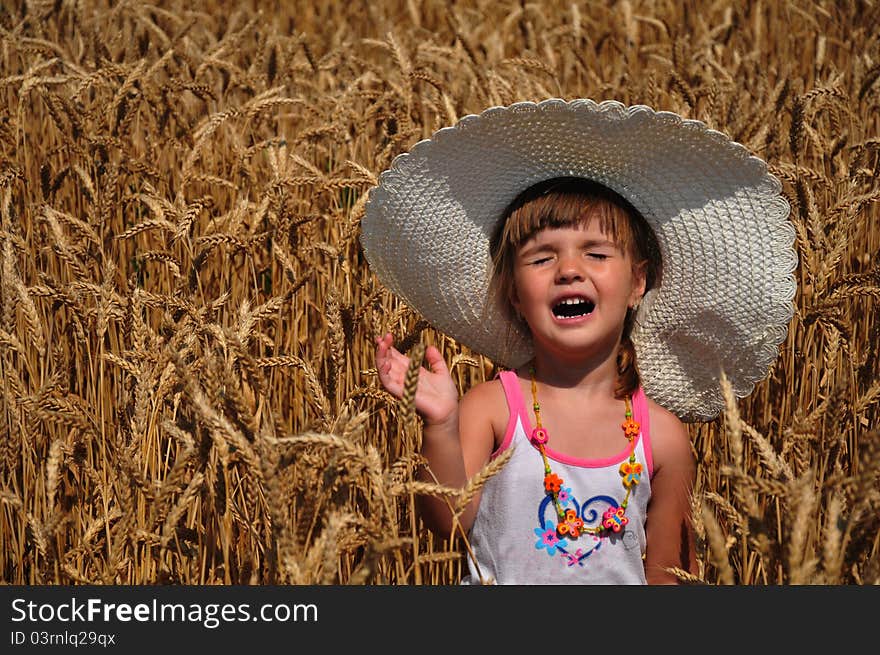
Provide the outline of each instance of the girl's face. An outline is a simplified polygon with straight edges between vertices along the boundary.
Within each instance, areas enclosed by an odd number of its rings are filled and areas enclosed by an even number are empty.
[[[638,303],[645,291],[646,278],[644,264],[635,266],[629,253],[617,246],[601,229],[597,219],[578,226],[541,229],[530,238],[518,249],[514,265],[514,281],[511,297],[511,304],[523,317],[530,329],[535,348],[544,348],[560,354],[576,354],[603,348],[611,349],[619,343],[627,310]]]

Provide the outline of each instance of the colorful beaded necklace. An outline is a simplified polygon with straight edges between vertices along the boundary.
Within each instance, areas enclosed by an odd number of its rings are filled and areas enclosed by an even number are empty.
[[[579,517],[574,509],[563,510],[558,495],[564,481],[551,470],[545,448],[549,435],[541,423],[540,406],[537,399],[537,388],[534,367],[530,366],[531,387],[536,426],[532,432],[531,439],[536,444],[543,459],[545,476],[544,485],[546,493],[552,497],[558,518],[557,533],[562,537],[577,539],[583,534],[600,534],[607,529],[618,534],[630,520],[625,515],[632,488],[639,483],[643,468],[635,459],[635,438],[639,433],[641,425],[632,419],[631,397],[625,397],[625,420],[620,424],[630,445],[630,453],[628,459],[622,463],[619,469],[626,495],[618,507],[612,506],[603,513],[600,525],[595,527],[585,526],[583,519]]]

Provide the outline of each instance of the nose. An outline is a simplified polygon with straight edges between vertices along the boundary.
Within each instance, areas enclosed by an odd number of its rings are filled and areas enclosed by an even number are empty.
[[[560,255],[558,262],[556,277],[556,281],[560,283],[568,283],[575,280],[584,280],[583,272],[580,266],[580,261],[578,257],[570,255]]]

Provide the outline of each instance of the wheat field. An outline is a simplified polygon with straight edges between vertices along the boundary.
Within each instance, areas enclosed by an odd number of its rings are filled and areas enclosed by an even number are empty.
[[[608,99],[676,111],[723,131],[767,160],[791,204],[798,249],[796,312],[776,365],[747,399],[731,399],[716,422],[690,426],[698,468],[693,502],[700,574],[678,573],[684,583],[712,585],[875,584],[880,581],[880,321],[880,3],[870,0],[753,2],[404,0],[262,3],[9,0],[0,7],[0,496],[0,572],[10,584],[456,584],[463,571],[469,543],[462,533],[442,539],[427,533],[414,510],[419,494],[440,494],[459,507],[491,471],[459,491],[416,482],[421,425],[407,397],[399,401],[382,390],[373,368],[373,337],[388,330],[416,357],[428,343],[440,347],[462,391],[494,375],[494,364],[437,332],[378,282],[367,266],[357,240],[368,190],[395,156],[443,126],[492,105],[550,97]]]

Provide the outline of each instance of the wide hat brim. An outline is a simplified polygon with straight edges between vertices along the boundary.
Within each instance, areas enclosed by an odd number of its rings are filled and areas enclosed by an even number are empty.
[[[778,180],[768,172],[765,163],[725,135],[700,122],[640,105],[627,107],[616,101],[550,99],[539,103],[523,102],[465,117],[396,157],[370,192],[360,235],[364,253],[377,278],[436,328],[467,347],[510,369],[532,358],[531,340],[487,298],[491,271],[490,238],[505,209],[521,191],[543,180],[562,176],[583,177],[602,183],[628,199],[653,226],[663,258],[662,285],[648,292],[638,310],[632,337],[645,392],[685,421],[712,421],[725,405],[719,379],[723,370],[738,399],[750,393],[776,359],[794,310],[796,255],[789,207]]]

